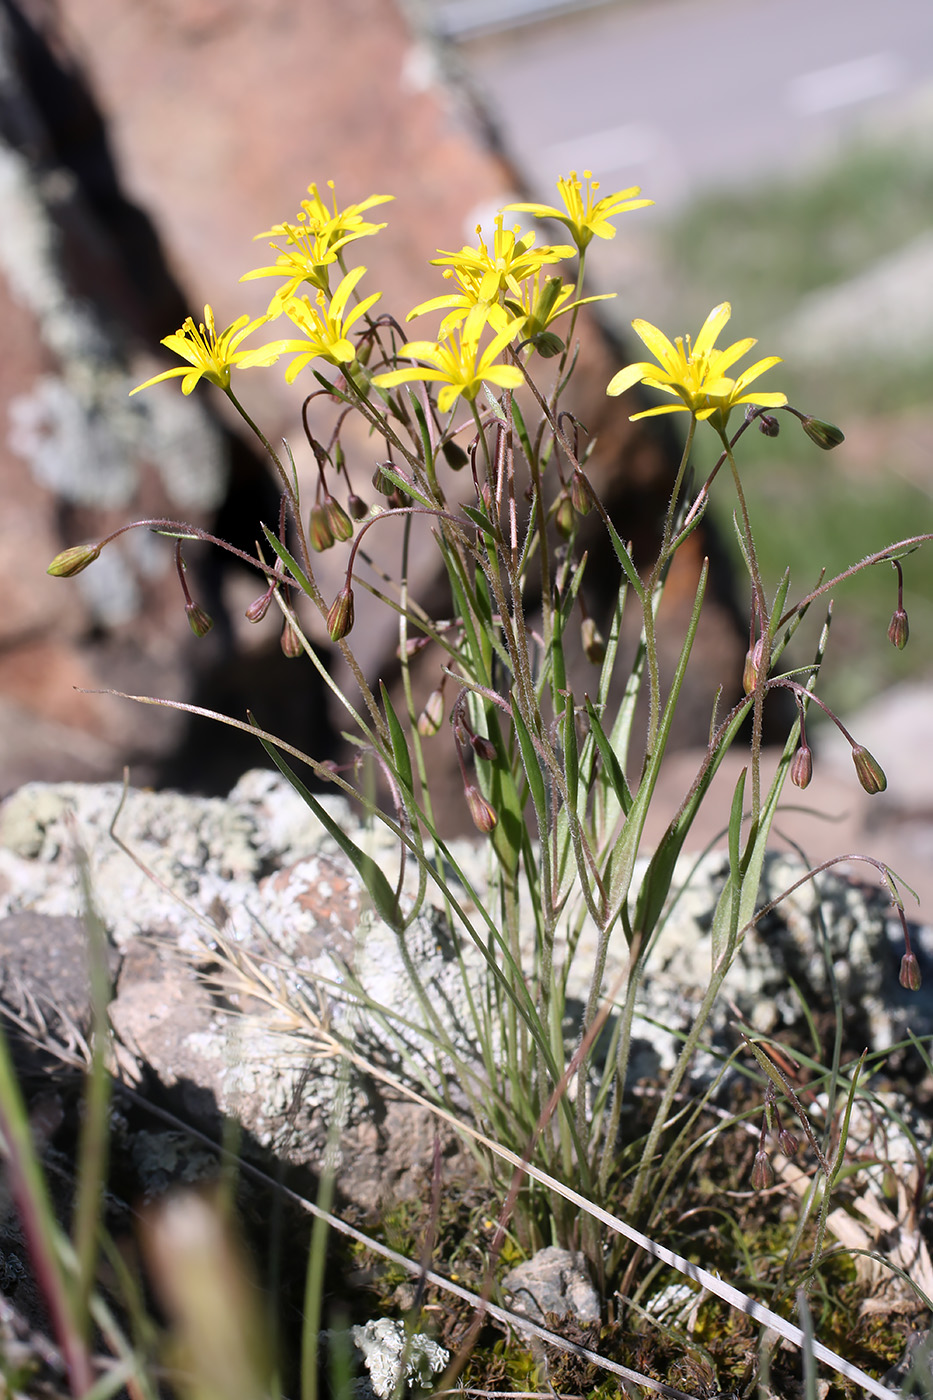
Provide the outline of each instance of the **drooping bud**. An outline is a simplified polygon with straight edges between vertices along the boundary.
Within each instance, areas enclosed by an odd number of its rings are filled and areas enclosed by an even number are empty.
[[[188,602],[185,606],[186,615],[192,631],[197,638],[204,638],[213,626],[213,620],[203,609],[193,602]]]
[[[884,791],[887,785],[885,775],[881,766],[865,747],[860,745],[855,745],[852,749],[852,756],[860,784],[867,793],[873,795]]]
[[[584,516],[590,511],[592,504],[585,479],[579,469],[575,469],[571,477],[570,488],[570,495],[573,508],[579,515]]]
[[[760,637],[746,655],[743,672],[743,689],[747,695],[752,693],[757,686],[759,678],[759,670],[761,662],[763,649],[762,639]]]
[[[484,834],[490,834],[496,826],[498,821],[497,812],[483,796],[474,784],[467,784],[465,791],[465,796],[472,820],[477,829]]]
[[[284,655],[290,659],[295,659],[303,654],[303,646],[300,636],[289,620],[285,618],[280,639],[281,649]]]
[[[330,496],[326,496],[323,507],[330,532],[335,541],[344,542],[350,539],[353,534],[353,525],[350,517],[337,500]]]
[[[470,737],[470,743],[473,750],[477,757],[490,762],[494,761],[496,757],[496,751],[495,747],[489,739],[484,736],[473,733]]]
[[[906,647],[909,636],[909,627],[907,614],[903,607],[898,607],[891,619],[887,633],[888,639],[898,650],[902,650]]]
[[[363,519],[369,514],[369,508],[364,500],[355,493],[351,492],[347,501],[347,508],[350,515],[353,519],[358,521]]]
[[[553,332],[545,330],[534,334],[531,338],[535,349],[539,356],[544,359],[552,358],[560,354],[564,348],[564,342]]]
[[[805,432],[812,441],[823,450],[830,450],[845,441],[845,435],[838,427],[830,423],[806,415],[800,421]]]
[[[245,610],[245,618],[251,623],[257,623],[263,620],[267,613],[274,593],[274,588],[270,587],[266,592],[255,599]]]
[[[916,955],[912,951],[904,954],[900,963],[899,982],[902,988],[912,991],[920,991],[922,980],[919,965]]]
[[[808,745],[802,744],[797,750],[792,761],[790,773],[791,780],[798,788],[805,789],[809,784],[812,777],[812,751]]]
[[[52,576],[59,577],[71,577],[81,572],[99,557],[102,546],[98,544],[71,547],[59,553],[47,568],[47,573]]]
[[[354,603],[353,592],[349,584],[345,584],[338,594],[327,615],[326,623],[330,638],[337,643],[348,635],[354,624]]]
[[[793,1158],[799,1149],[799,1140],[793,1133],[786,1129],[782,1129],[779,1136],[779,1144],[783,1153],[789,1158]]]
[[[309,541],[311,548],[317,552],[322,552],[334,546],[334,536],[331,529],[326,508],[321,505],[316,505],[311,509],[309,525]]]
[[[755,1156],[751,1178],[751,1183],[753,1190],[760,1191],[768,1188],[773,1184],[774,1176],[770,1161],[764,1150],[759,1150]]]
[[[555,525],[559,534],[565,538],[570,538],[575,528],[575,514],[572,502],[568,494],[564,492],[559,499],[555,519]]]
[[[392,496],[396,489],[395,484],[383,470],[382,466],[377,466],[372,475],[372,484],[374,489],[380,494],[388,498]]]
[[[443,722],[444,714],[444,697],[442,688],[437,688],[431,692],[417,721],[417,732],[423,737],[431,737],[438,732]]]
[[[775,438],[779,435],[780,429],[780,424],[778,419],[772,415],[763,414],[758,417],[758,427],[760,432],[764,435],[770,438]]]
[[[602,635],[591,617],[584,617],[581,626],[581,635],[582,647],[587,660],[595,665],[601,665],[606,655],[605,643]]]
[[[455,440],[449,439],[443,442],[441,449],[448,466],[455,471],[461,470],[467,463],[469,459],[465,450]]]

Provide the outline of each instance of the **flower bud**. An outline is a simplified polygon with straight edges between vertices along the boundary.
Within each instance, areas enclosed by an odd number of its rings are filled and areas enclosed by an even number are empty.
[[[912,991],[917,991],[921,988],[922,980],[918,961],[914,952],[908,952],[903,955],[901,962],[899,976],[899,982],[902,988]]]
[[[352,491],[348,497],[347,506],[348,511],[352,519],[359,521],[365,518],[369,512],[369,508],[364,500]]]
[[[442,444],[441,450],[448,465],[452,470],[459,471],[466,465],[469,459],[465,450],[455,440],[449,439]]]
[[[496,756],[496,751],[495,747],[489,739],[484,736],[473,733],[470,737],[470,744],[476,756],[486,761],[491,762],[495,760]]]
[[[285,618],[280,639],[281,649],[284,655],[290,659],[295,659],[303,654],[303,646],[300,636],[289,620]]]
[[[531,337],[534,347],[539,356],[544,359],[552,358],[560,354],[564,348],[564,342],[555,333],[546,330],[538,332]]]
[[[581,623],[581,637],[583,650],[587,660],[595,665],[601,665],[605,657],[605,642],[600,632],[592,618],[586,616]]]
[[[755,1156],[752,1172],[751,1181],[752,1188],[756,1191],[764,1190],[771,1186],[774,1180],[773,1171],[768,1157],[764,1150],[759,1150]]]
[[[270,588],[262,595],[258,597],[245,609],[245,619],[251,623],[257,623],[263,620],[267,613],[272,599],[274,590]]]
[[[325,551],[334,545],[334,536],[329,524],[327,512],[324,506],[316,505],[311,510],[309,525],[309,541],[311,548],[317,552]]]
[[[763,647],[760,637],[746,655],[743,672],[743,689],[747,695],[752,693],[757,686],[759,678],[759,668],[761,663]]]
[[[797,750],[792,761],[790,773],[791,780],[798,788],[805,789],[809,784],[812,777],[812,751],[808,745],[802,744]]]
[[[590,511],[592,504],[585,479],[579,469],[575,469],[571,477],[570,490],[570,495],[573,508],[579,515],[584,516]]]
[[[565,538],[570,538],[575,528],[575,514],[572,502],[568,494],[564,493],[559,500],[556,513],[555,524],[558,533]]]
[[[903,650],[906,646],[909,635],[909,629],[907,612],[900,606],[893,615],[887,632],[888,640],[899,650]]]
[[[778,419],[772,415],[763,414],[758,417],[758,427],[760,432],[764,435],[770,438],[775,438],[779,435],[780,429],[780,424]]]
[[[465,789],[465,795],[470,814],[474,824],[479,831],[485,834],[491,833],[497,824],[498,818],[495,810],[483,796],[475,785],[469,783]]]
[[[442,688],[437,688],[431,692],[417,721],[417,733],[423,737],[431,737],[439,731],[444,718],[444,697]]]
[[[326,623],[330,638],[337,643],[348,635],[354,624],[354,601],[352,589],[347,583],[339,592],[327,615]]]
[[[812,441],[823,450],[830,450],[845,441],[845,435],[839,428],[832,424],[806,415],[800,421],[805,432]]]
[[[186,615],[192,631],[197,638],[204,638],[213,626],[213,620],[203,609],[193,602],[188,602],[185,606]]]
[[[372,475],[372,484],[374,489],[380,494],[388,498],[392,496],[396,489],[394,482],[386,475],[381,466],[377,466]]]
[[[779,1135],[779,1144],[783,1153],[789,1158],[793,1158],[799,1149],[799,1140],[793,1133],[784,1128]]]
[[[323,507],[328,527],[335,541],[344,542],[350,539],[353,535],[353,525],[350,517],[337,500],[330,496],[326,496]]]
[[[859,782],[865,791],[870,794],[876,794],[884,791],[887,785],[885,774],[877,761],[864,746],[856,745],[852,749],[852,756]]]
[[[59,553],[47,568],[47,573],[52,576],[59,577],[71,577],[81,572],[98,558],[101,552],[102,545],[93,544],[71,547]]]

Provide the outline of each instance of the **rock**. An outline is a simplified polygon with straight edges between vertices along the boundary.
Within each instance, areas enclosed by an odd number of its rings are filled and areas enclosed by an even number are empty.
[[[397,1391],[401,1381],[406,1382],[409,1393],[432,1389],[432,1377],[443,1372],[449,1360],[449,1352],[426,1334],[418,1333],[407,1335],[404,1324],[397,1319],[381,1318],[350,1328],[350,1336],[363,1357],[363,1363],[369,1373],[372,1392],[382,1400],[389,1400]]]
[[[503,1278],[502,1285],[509,1306],[516,1312],[539,1324],[546,1324],[550,1313],[561,1319],[569,1317],[584,1325],[598,1323],[601,1315],[600,1299],[590,1279],[584,1255],[556,1247],[547,1247],[540,1250],[530,1259],[510,1270]]]

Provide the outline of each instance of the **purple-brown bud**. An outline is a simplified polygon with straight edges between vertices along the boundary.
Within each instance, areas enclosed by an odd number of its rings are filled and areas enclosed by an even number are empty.
[[[358,521],[363,519],[369,514],[369,508],[364,500],[355,493],[351,492],[348,498],[347,505],[348,512],[353,519]]]
[[[337,643],[348,635],[354,624],[354,601],[352,588],[347,584],[339,592],[327,615],[326,623],[330,638]]]
[[[71,577],[81,572],[99,557],[102,546],[98,544],[71,547],[59,553],[47,568],[47,573],[52,576],[59,577]]]
[[[289,620],[285,618],[280,639],[281,649],[284,655],[290,659],[295,659],[303,654],[303,646],[300,636]]]
[[[791,780],[798,788],[805,789],[811,781],[813,764],[812,759],[812,751],[808,745],[802,744],[797,750],[792,761],[790,773]]]
[[[898,650],[902,650],[906,647],[909,635],[909,629],[907,612],[900,606],[892,616],[887,633],[888,639]]]
[[[490,834],[497,825],[498,819],[496,811],[480,792],[474,784],[468,784],[465,789],[465,796],[472,820],[477,829],[484,834]]]
[[[439,731],[444,717],[444,697],[442,688],[437,688],[431,692],[417,721],[417,733],[423,737],[431,737]]]
[[[330,496],[326,496],[323,507],[330,532],[335,541],[344,542],[350,539],[353,534],[353,524],[350,517],[337,500]]]
[[[758,427],[760,432],[764,435],[770,438],[775,438],[779,435],[780,429],[780,423],[778,419],[772,415],[763,414],[758,417]]]
[[[251,623],[257,623],[263,620],[267,613],[272,599],[274,590],[271,588],[252,601],[245,611],[245,618]]]
[[[899,976],[899,983],[905,990],[917,991],[921,988],[922,982],[919,964],[915,954],[911,951],[904,954],[901,961]]]
[[[493,762],[496,757],[496,749],[492,742],[484,736],[473,733],[470,737],[470,743],[476,756],[486,761]]]
[[[789,1158],[793,1158],[799,1149],[799,1140],[793,1133],[784,1128],[779,1135],[779,1144],[783,1153]]]
[[[759,1150],[755,1156],[751,1178],[751,1183],[753,1190],[760,1191],[768,1188],[773,1184],[774,1176],[770,1161],[764,1150]]]
[[[743,689],[748,696],[757,688],[763,649],[762,641],[760,637],[746,655],[743,672]]]
[[[800,421],[805,432],[812,441],[823,450],[830,450],[845,441],[845,435],[838,427],[832,424],[806,415]]]
[[[317,552],[322,552],[334,546],[334,536],[331,529],[326,508],[321,505],[316,505],[311,509],[309,525],[309,541],[311,548]]]
[[[856,745],[852,747],[852,756],[860,784],[867,793],[872,795],[885,791],[887,784],[885,774],[877,761],[864,746]]]
[[[602,664],[606,653],[604,639],[592,618],[586,616],[581,623],[581,638],[583,650],[587,660],[596,666]]]
[[[204,638],[213,626],[213,620],[203,609],[193,602],[188,602],[185,606],[186,615],[192,631],[197,638]]]
[[[448,465],[452,470],[459,471],[466,465],[469,459],[465,450],[454,440],[448,439],[442,445],[441,450]]]

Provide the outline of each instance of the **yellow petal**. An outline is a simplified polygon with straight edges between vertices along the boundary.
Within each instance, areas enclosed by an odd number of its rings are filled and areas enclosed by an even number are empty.
[[[707,354],[713,347],[720,331],[731,317],[731,304],[724,301],[712,310],[706,320],[697,338],[694,348],[694,353],[696,357]]]
[[[633,328],[648,348],[666,368],[672,369],[675,364],[682,361],[683,357],[663,332],[649,322],[639,319],[632,321]]]

